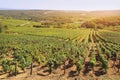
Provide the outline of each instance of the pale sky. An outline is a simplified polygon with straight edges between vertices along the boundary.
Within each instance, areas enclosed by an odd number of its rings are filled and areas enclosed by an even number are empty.
[[[120,10],[120,0],[0,0],[0,8],[15,9],[43,9],[47,10],[45,9],[50,10]]]

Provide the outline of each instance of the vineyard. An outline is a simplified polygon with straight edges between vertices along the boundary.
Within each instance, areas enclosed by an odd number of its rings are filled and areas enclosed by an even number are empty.
[[[108,74],[109,68],[114,70],[116,74],[120,72],[120,37],[120,33],[118,32],[107,31],[90,29],[51,29],[45,28],[47,29],[38,29],[38,31],[33,29],[29,29],[28,31],[24,31],[19,29],[14,29],[16,30],[11,32],[13,33],[1,33],[0,36],[0,78],[5,78],[4,73],[8,76],[16,76],[22,74],[28,73],[28,75],[33,75],[37,74],[38,75],[42,75],[46,76],[51,74],[55,74],[55,70],[56,71],[59,69],[61,71],[60,75],[76,76],[83,75],[87,75],[89,74],[98,76]],[[33,70],[36,66],[39,69],[35,72],[35,74]],[[40,70],[44,70],[47,69],[47,71],[42,71],[44,72],[40,73],[39,74]],[[69,68],[69,73],[68,71]]]
[[[15,10],[11,11],[7,10],[0,11],[0,80],[120,80],[120,14],[120,10],[106,11],[74,11],[40,10]]]

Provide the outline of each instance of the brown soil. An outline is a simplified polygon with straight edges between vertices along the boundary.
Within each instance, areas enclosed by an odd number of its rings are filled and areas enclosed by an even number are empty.
[[[22,73],[17,74],[17,76],[9,76],[8,78],[8,74],[6,74],[0,75],[0,80],[120,80],[120,73],[117,73],[116,70],[118,69],[111,68],[112,64],[112,61],[109,61],[110,66],[109,64],[109,66],[108,73],[103,75],[104,74],[100,74],[100,67],[96,65],[96,66],[94,70],[96,70],[94,72],[90,71],[86,75],[82,72],[84,72],[84,69],[82,70],[79,76],[77,75],[76,74],[76,69],[75,65],[72,66],[66,69],[66,73],[67,74],[63,75],[64,71],[62,69],[63,66],[60,67],[56,70],[52,72],[54,73],[50,74],[49,75],[49,71],[48,67],[44,66],[37,66],[33,68],[33,75],[30,75],[30,69],[27,69],[25,73],[21,72]],[[99,63],[98,64],[99,66]]]

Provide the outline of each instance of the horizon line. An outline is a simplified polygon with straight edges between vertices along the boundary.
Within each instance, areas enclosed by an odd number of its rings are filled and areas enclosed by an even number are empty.
[[[78,9],[33,9],[35,8],[31,9],[33,8],[29,9],[21,9],[9,8],[0,8],[0,10],[45,10],[58,11],[111,11],[116,10],[114,11],[120,10],[120,9],[100,9],[96,10],[98,9],[94,10],[84,10],[80,9],[82,10]]]

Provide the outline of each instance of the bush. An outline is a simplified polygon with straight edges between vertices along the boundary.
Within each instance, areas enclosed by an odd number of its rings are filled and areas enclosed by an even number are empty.
[[[48,28],[50,26],[42,25],[33,25],[34,28]]]
[[[2,33],[2,27],[0,25],[0,33]]]
[[[4,25],[0,24],[0,33],[1,33],[8,30],[8,26],[6,25],[2,26]]]
[[[88,21],[84,23],[80,26],[82,27],[87,28],[95,28],[96,26],[96,24],[95,23],[91,21]]]

